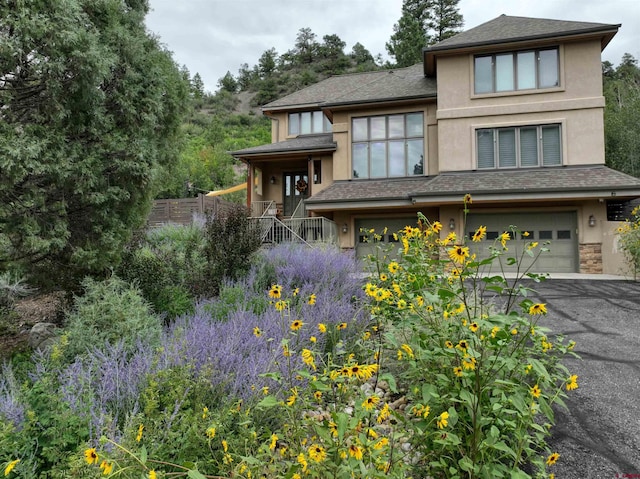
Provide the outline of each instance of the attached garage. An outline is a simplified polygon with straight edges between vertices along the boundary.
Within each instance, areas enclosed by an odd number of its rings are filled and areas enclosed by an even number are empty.
[[[535,241],[539,243],[538,250],[545,242],[550,241],[550,245],[545,246],[551,251],[542,253],[532,269],[533,272],[544,273],[571,273],[579,271],[579,255],[577,233],[577,212],[511,213],[473,214],[468,216],[465,231],[469,245],[473,251],[483,258],[489,255],[490,247],[495,246],[501,247],[496,239],[512,225],[516,227],[516,231],[530,233],[524,239],[520,234],[507,243],[509,249],[503,257],[502,263],[505,271],[516,271],[517,265],[507,265],[507,257],[514,257],[521,258],[523,249],[526,242]],[[469,240],[480,225],[487,227],[487,236],[485,240],[479,243],[473,243]],[[532,264],[532,260],[528,255],[524,255],[524,259],[519,266],[521,272]],[[500,268],[496,263],[491,271],[498,272]]]
[[[384,247],[394,243],[393,232],[394,234],[408,225],[417,226],[417,215],[412,216],[384,218],[364,218],[355,220],[356,248],[356,253],[358,257],[362,258],[372,253],[377,246]],[[377,243],[372,241],[371,235],[360,231],[362,230],[367,231],[374,228],[376,234],[381,236]],[[385,235],[382,234],[386,227],[387,231]]]

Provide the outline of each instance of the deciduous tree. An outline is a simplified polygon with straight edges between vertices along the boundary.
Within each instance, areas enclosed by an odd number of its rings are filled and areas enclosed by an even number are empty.
[[[618,67],[614,69],[608,61],[603,65],[604,77],[604,94],[606,99],[605,118],[605,140],[606,164],[611,167],[640,178],[640,68],[638,68],[638,61],[631,55],[626,53]]]

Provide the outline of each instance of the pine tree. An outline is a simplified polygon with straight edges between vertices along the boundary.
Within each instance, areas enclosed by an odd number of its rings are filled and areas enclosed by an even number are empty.
[[[463,17],[458,11],[459,0],[403,0],[402,15],[398,23],[394,25],[394,32],[386,46],[388,53],[396,58],[396,66],[402,67],[408,66],[422,61],[422,49],[427,46],[436,43],[452,36],[459,32],[463,25]]]

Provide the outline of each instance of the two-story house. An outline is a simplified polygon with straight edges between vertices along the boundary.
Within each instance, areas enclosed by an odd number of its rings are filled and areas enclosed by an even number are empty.
[[[272,121],[272,143],[231,153],[248,165],[248,201],[260,217],[282,216],[303,238],[325,238],[331,233],[342,248],[353,248],[361,255],[371,248],[360,228],[389,229],[383,241],[394,241],[391,233],[416,222],[417,211],[444,224],[444,232],[453,231],[459,236],[472,234],[480,224],[487,227],[487,239],[479,246],[484,249],[512,224],[529,233],[529,239],[541,242],[551,240],[550,250],[535,268],[547,272],[590,272],[619,273],[623,261],[616,244],[615,227],[626,202],[640,196],[640,180],[605,167],[601,53],[619,29],[619,25],[501,16],[423,50],[423,63],[406,68],[332,77],[263,106],[263,111]],[[461,200],[469,192],[474,200],[465,222]]]

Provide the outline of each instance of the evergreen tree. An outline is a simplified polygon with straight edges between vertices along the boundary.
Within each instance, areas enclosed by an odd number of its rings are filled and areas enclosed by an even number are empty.
[[[218,88],[231,93],[236,93],[238,89],[239,83],[228,70],[223,78],[218,80],[218,85],[217,83]]]
[[[423,21],[430,38],[430,43],[437,43],[451,37],[460,32],[464,24],[463,17],[458,10],[458,5],[460,0],[433,0],[428,17],[424,17]]]
[[[274,47],[270,49],[265,51],[261,56],[258,62],[258,69],[260,77],[263,79],[271,77],[276,71],[276,67],[277,63],[278,55]]]
[[[191,94],[195,99],[200,100],[204,97],[205,93],[204,88],[204,83],[199,73],[196,72],[194,76],[191,81]]]
[[[154,194],[154,185],[158,172],[176,161],[180,127],[190,87],[169,54],[146,29],[144,18],[148,11],[148,2],[141,0],[52,0],[37,2],[5,0],[0,3],[0,203],[0,271],[16,267],[30,274],[30,282],[50,280],[62,285],[74,286],[86,275],[103,273],[115,265],[131,231],[144,223]]]
[[[317,51],[319,46],[315,39],[316,39],[316,35],[309,27],[300,29],[297,35],[295,45],[295,49],[298,59],[301,64],[309,64],[313,62],[314,58],[317,54]]]
[[[422,61],[422,49],[427,46],[436,43],[452,36],[459,32],[463,25],[463,17],[458,11],[459,0],[403,0],[402,15],[398,23],[394,25],[394,32],[386,46],[388,53],[396,58],[396,66],[402,67],[411,65]]]
[[[389,54],[395,58],[396,66],[401,67],[406,67],[418,63],[422,60],[422,49],[427,45],[428,41],[426,34],[421,21],[403,8],[403,14],[398,23],[393,26],[394,32],[389,41],[385,45]]]

